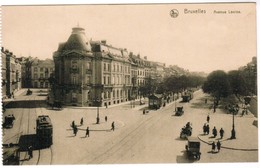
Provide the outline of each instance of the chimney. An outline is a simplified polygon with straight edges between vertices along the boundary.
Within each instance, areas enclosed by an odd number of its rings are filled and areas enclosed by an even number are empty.
[[[147,60],[147,56],[144,56],[144,59]]]
[[[101,43],[105,45],[106,45],[106,40],[101,40]]]
[[[140,54],[138,54],[137,57],[140,58]]]
[[[4,47],[1,47],[1,51],[4,52]]]

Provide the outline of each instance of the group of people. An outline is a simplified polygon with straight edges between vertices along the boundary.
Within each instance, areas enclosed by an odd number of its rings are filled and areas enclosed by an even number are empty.
[[[76,136],[78,131],[78,127],[75,123],[75,121],[72,121],[71,127],[72,127],[73,132],[74,136]],[[90,135],[90,131],[89,127],[87,127],[85,137],[89,137]],[[114,131],[115,129],[115,125],[114,120],[111,125],[111,130]],[[82,126],[84,122],[83,118],[81,118],[80,122],[80,126]],[[105,122],[107,122],[108,118],[109,117],[105,116]]]
[[[209,123],[210,119],[210,117],[211,116],[207,115],[207,124],[206,122],[203,126],[203,133],[209,135],[210,131]],[[218,141],[217,143],[214,142],[210,145],[212,145],[212,152],[216,152],[215,151],[217,147],[217,152],[219,152],[221,147],[221,144],[219,140]],[[214,126],[212,130],[213,139],[214,137],[215,139],[218,135],[218,131],[216,127]],[[220,139],[223,139],[224,135],[224,130],[222,127],[219,131]]]
[[[213,140],[212,145],[212,153],[216,152],[217,149],[217,152],[219,152],[221,148],[221,144],[219,140],[218,140],[216,144]]]

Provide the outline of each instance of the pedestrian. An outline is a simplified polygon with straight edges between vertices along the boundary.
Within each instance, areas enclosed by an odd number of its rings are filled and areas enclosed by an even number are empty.
[[[74,130],[75,124],[75,122],[73,120],[71,126]]]
[[[108,107],[107,102],[105,105],[107,109]]]
[[[221,139],[222,139],[224,135],[224,131],[222,127],[219,132],[220,132],[220,135]]]
[[[206,127],[206,129],[207,127],[206,132],[208,136],[210,132],[210,128],[208,123]]]
[[[208,115],[207,115],[207,122],[208,124],[210,120],[210,116]]]
[[[105,122],[107,122],[107,116],[105,116]]]
[[[205,99],[205,104],[207,104],[207,99]]]
[[[216,107],[215,102],[213,106],[214,112],[215,114],[216,111]]]
[[[113,132],[115,128],[114,121],[113,121],[111,125],[111,130],[113,130]]]
[[[217,148],[218,152],[219,152],[221,148],[221,144],[219,140],[218,140],[217,144]]]
[[[143,115],[145,115],[145,109],[143,109]]]
[[[206,122],[203,127],[203,131],[204,135],[205,135],[207,131],[207,127]]]
[[[212,135],[213,133],[214,139],[217,135],[217,130],[215,126],[214,127],[212,131]]]
[[[78,130],[79,129],[75,126],[74,125],[73,132],[76,137]]]
[[[30,146],[29,145],[28,150],[29,159],[33,158],[33,153],[32,146]]]
[[[215,152],[216,145],[214,141],[212,143],[212,153]]]
[[[83,125],[83,118],[82,116],[80,123],[80,125]]]
[[[89,137],[90,130],[89,132],[89,126],[88,128],[87,126],[86,133],[85,137]]]

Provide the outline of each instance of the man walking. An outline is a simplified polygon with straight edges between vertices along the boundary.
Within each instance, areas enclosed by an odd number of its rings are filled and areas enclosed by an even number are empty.
[[[86,132],[86,133],[85,137],[89,137],[89,131],[90,133],[89,128],[90,127],[87,127]]]
[[[219,140],[218,140],[217,144],[217,148],[218,152],[219,152],[221,148],[221,144]]]
[[[217,135],[217,129],[214,127],[212,131],[212,133],[214,137],[214,139]]]
[[[74,125],[73,132],[76,137],[78,130],[79,129],[75,126]]]
[[[212,153],[215,152],[216,145],[214,141],[212,143]]]
[[[111,125],[111,130],[113,130],[113,132],[115,128],[114,121],[113,121]]]
[[[83,118],[82,116],[80,123],[80,125],[83,125]]]
[[[105,122],[107,122],[107,116],[105,116]]]
[[[210,116],[208,115],[207,115],[207,122],[208,124],[210,120]]]
[[[220,136],[222,140],[224,133],[224,132],[223,128],[221,128],[220,131]]]

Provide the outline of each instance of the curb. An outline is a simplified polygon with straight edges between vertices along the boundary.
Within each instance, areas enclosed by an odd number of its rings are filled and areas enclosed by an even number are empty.
[[[223,146],[220,147],[222,148],[231,150],[235,150],[246,151],[258,151],[258,149],[249,149],[239,148],[235,148]],[[209,145],[212,145],[210,143],[201,139],[200,136],[197,136],[199,140]]]

